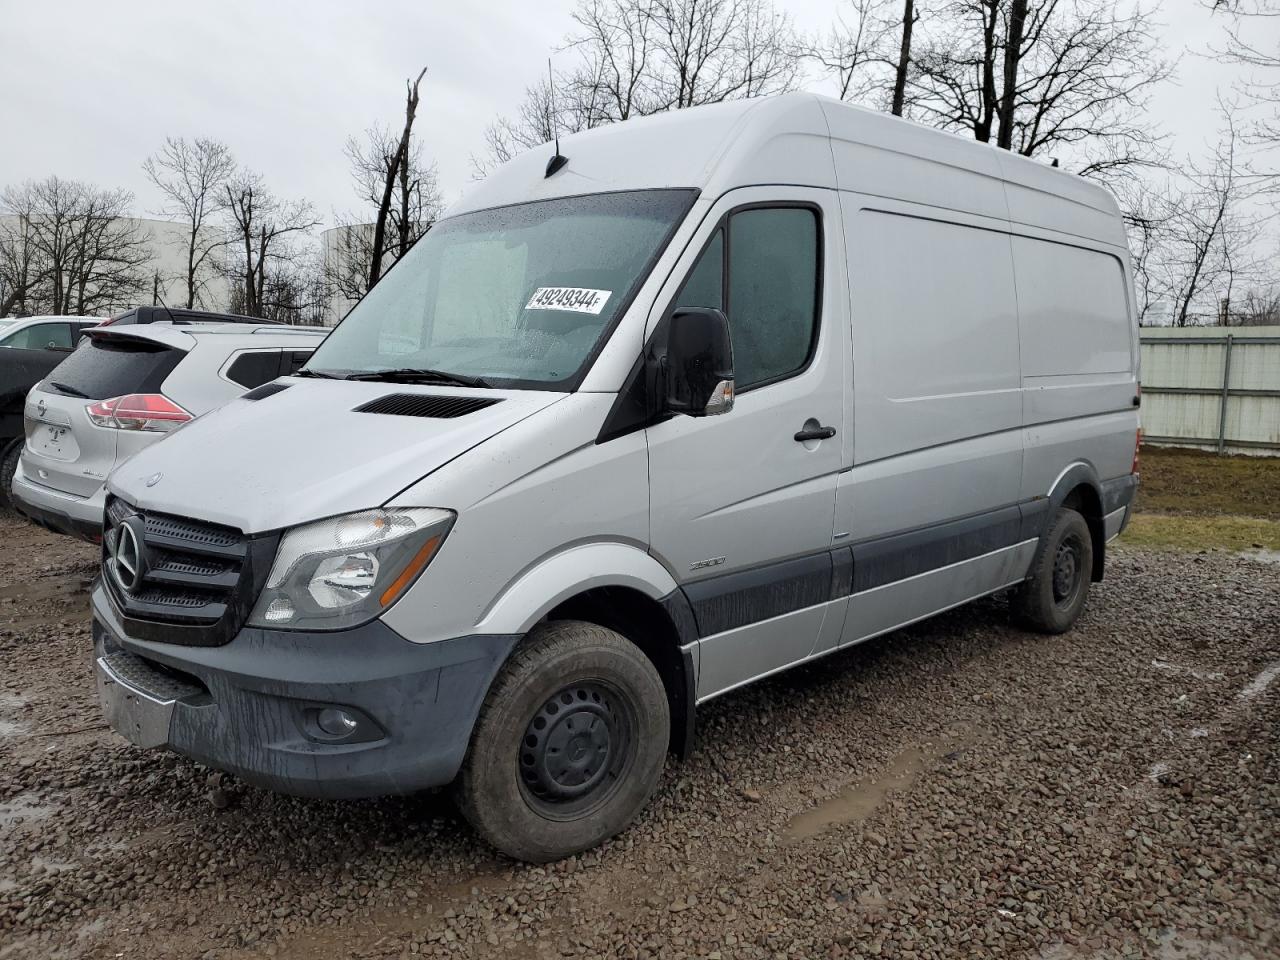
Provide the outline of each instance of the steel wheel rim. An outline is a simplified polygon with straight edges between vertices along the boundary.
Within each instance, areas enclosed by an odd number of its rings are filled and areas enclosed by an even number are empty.
[[[1061,607],[1069,606],[1074,600],[1080,588],[1083,571],[1083,545],[1078,535],[1070,534],[1056,547],[1051,580],[1054,603]]]
[[[571,820],[585,817],[608,801],[628,773],[635,756],[636,712],[632,700],[615,686],[597,678],[566,684],[542,702],[527,725],[515,757],[522,796],[532,809],[548,819]]]

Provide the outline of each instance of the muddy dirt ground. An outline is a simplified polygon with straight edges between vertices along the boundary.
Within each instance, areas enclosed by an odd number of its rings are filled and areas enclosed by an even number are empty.
[[[981,602],[722,698],[701,710],[696,754],[685,764],[671,763],[654,802],[633,829],[595,851],[543,869],[506,863],[478,842],[442,794],[366,802],[317,802],[270,795],[170,754],[137,750],[102,727],[92,683],[86,589],[95,569],[96,550],[4,518],[0,533],[0,958],[247,957],[827,957],[1273,958],[1280,949],[1280,564],[1248,556],[1117,551],[1075,632],[1053,639],[1018,631],[1000,598]]]

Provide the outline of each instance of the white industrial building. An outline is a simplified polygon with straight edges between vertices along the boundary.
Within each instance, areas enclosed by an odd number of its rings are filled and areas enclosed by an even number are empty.
[[[139,294],[140,303],[150,304],[162,300],[170,307],[186,306],[186,271],[188,236],[187,224],[156,219],[128,218],[124,222],[137,225],[147,240],[151,259],[147,269],[150,281]],[[226,310],[230,304],[231,285],[217,268],[216,253],[209,259],[203,271],[204,284],[196,307],[213,310]],[[16,215],[0,215],[0,228],[16,228],[20,220]],[[118,304],[122,308],[139,304]]]

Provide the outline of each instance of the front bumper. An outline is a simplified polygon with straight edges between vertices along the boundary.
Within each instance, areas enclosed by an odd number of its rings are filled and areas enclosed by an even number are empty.
[[[100,581],[92,592],[95,667],[104,713],[115,731],[142,747],[162,746],[268,789],[305,796],[350,798],[409,793],[451,782],[461,765],[479,708],[497,671],[519,638],[505,635],[476,635],[426,644],[410,643],[380,621],[345,631],[324,634],[244,628],[230,643],[215,647],[192,647],[133,639]],[[331,706],[345,709],[363,721],[351,738],[338,740],[316,728],[316,712]]]
[[[69,495],[35,483],[27,478],[20,463],[12,480],[11,499],[15,509],[34,522],[51,530],[94,542],[100,542],[106,493],[105,486],[100,486],[94,494],[86,498]]]

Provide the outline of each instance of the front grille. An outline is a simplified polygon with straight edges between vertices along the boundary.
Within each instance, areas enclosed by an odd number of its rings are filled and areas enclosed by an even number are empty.
[[[247,536],[231,527],[137,508],[116,497],[107,503],[103,540],[103,580],[125,619],[129,634],[139,639],[203,646],[219,645],[232,639],[243,625],[273,561],[279,535]],[[130,539],[138,541],[138,558],[123,547]]]

